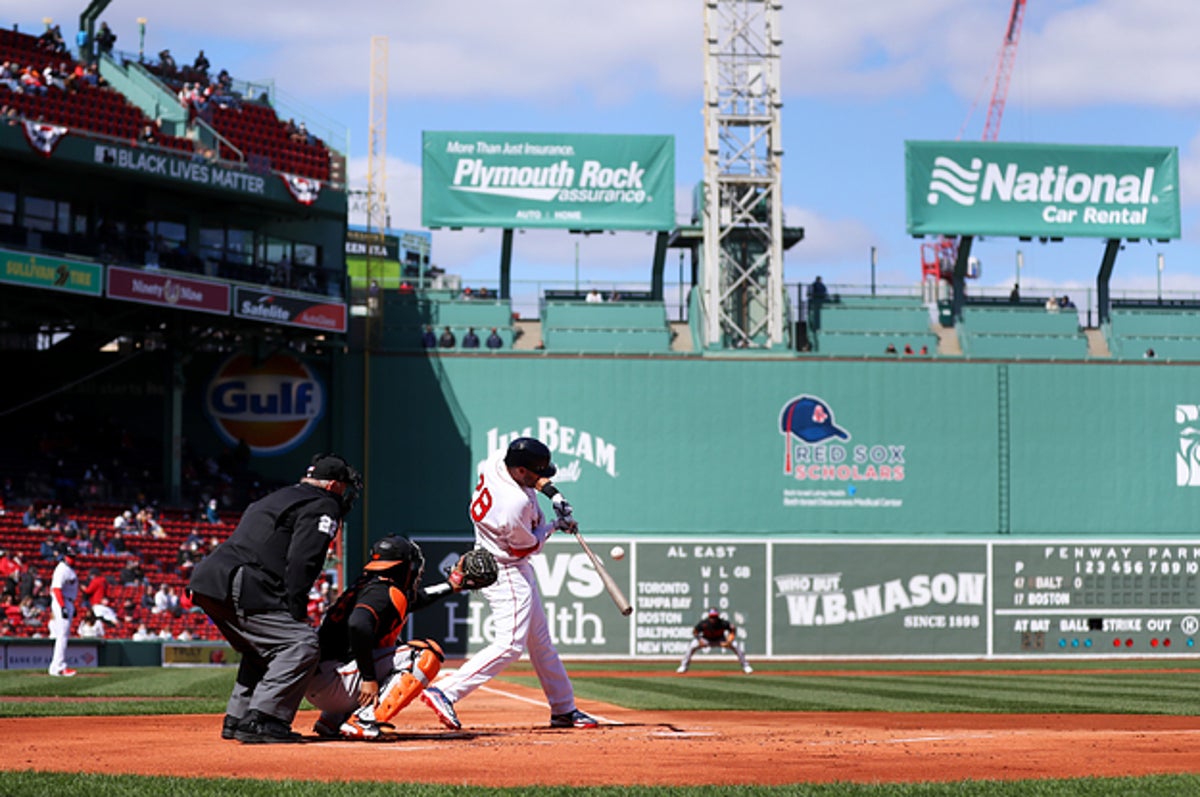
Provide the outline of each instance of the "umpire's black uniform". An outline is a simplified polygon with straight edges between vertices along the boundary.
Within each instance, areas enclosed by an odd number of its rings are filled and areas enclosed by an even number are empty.
[[[233,647],[242,654],[236,684],[228,702],[223,737],[247,742],[294,741],[289,727],[304,696],[307,679],[318,660],[317,632],[307,621],[308,594],[325,561],[327,551],[361,484],[361,478],[342,458],[331,455],[317,455],[301,483],[280,489],[249,505],[232,535],[194,567],[189,586],[196,604],[206,612]]]

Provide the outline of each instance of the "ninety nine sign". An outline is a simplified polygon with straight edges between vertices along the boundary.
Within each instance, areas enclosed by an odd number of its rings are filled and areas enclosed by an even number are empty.
[[[340,333],[346,331],[347,325],[346,305],[339,302],[320,302],[305,298],[281,295],[255,289],[237,287],[235,291],[234,316],[271,323],[290,325]]]
[[[668,230],[674,226],[674,136],[450,132],[423,132],[422,223],[425,227],[461,226],[521,228]]]
[[[107,294],[109,298],[225,315],[230,312],[230,287],[226,285],[181,277],[153,271],[143,271],[112,266],[107,269]]]
[[[1170,147],[1085,146],[983,142],[932,142],[910,141],[905,143],[907,226],[909,234],[990,235],[1056,237],[1149,238],[1167,239],[1180,237],[1178,149]]]

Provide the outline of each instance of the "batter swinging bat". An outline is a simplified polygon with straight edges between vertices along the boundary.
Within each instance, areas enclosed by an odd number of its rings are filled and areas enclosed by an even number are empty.
[[[576,523],[574,534],[599,575],[606,590],[624,617],[631,614],[634,609],[600,559],[590,548],[579,531]],[[546,497],[550,498],[560,519],[572,517],[572,510],[570,505],[552,483],[547,479],[542,482],[538,488]]]
[[[576,530],[574,535],[589,558],[600,577],[608,593],[624,617],[632,614],[633,608],[611,575],[606,569],[600,559],[590,548],[581,534]]]

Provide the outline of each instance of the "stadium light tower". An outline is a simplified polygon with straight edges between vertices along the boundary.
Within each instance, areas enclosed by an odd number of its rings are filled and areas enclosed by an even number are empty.
[[[368,169],[367,206],[366,210],[368,232],[385,232],[390,225],[387,210],[386,185],[387,181],[386,158],[387,125],[388,43],[387,36],[372,36],[371,41],[371,68]]]
[[[782,41],[780,19],[782,0],[705,0],[705,182],[703,248],[704,341],[707,346],[724,345],[739,348],[768,348],[784,343],[783,238],[782,218],[780,52]]]

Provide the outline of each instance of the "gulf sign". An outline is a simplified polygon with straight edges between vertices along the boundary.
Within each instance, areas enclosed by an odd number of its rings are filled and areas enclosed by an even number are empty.
[[[326,410],[326,392],[316,373],[303,361],[289,354],[277,353],[258,363],[250,355],[239,353],[224,361],[207,384],[204,395],[204,409],[218,434],[227,444],[236,445],[239,440],[244,441],[254,456],[275,455],[290,451],[306,439]]]

